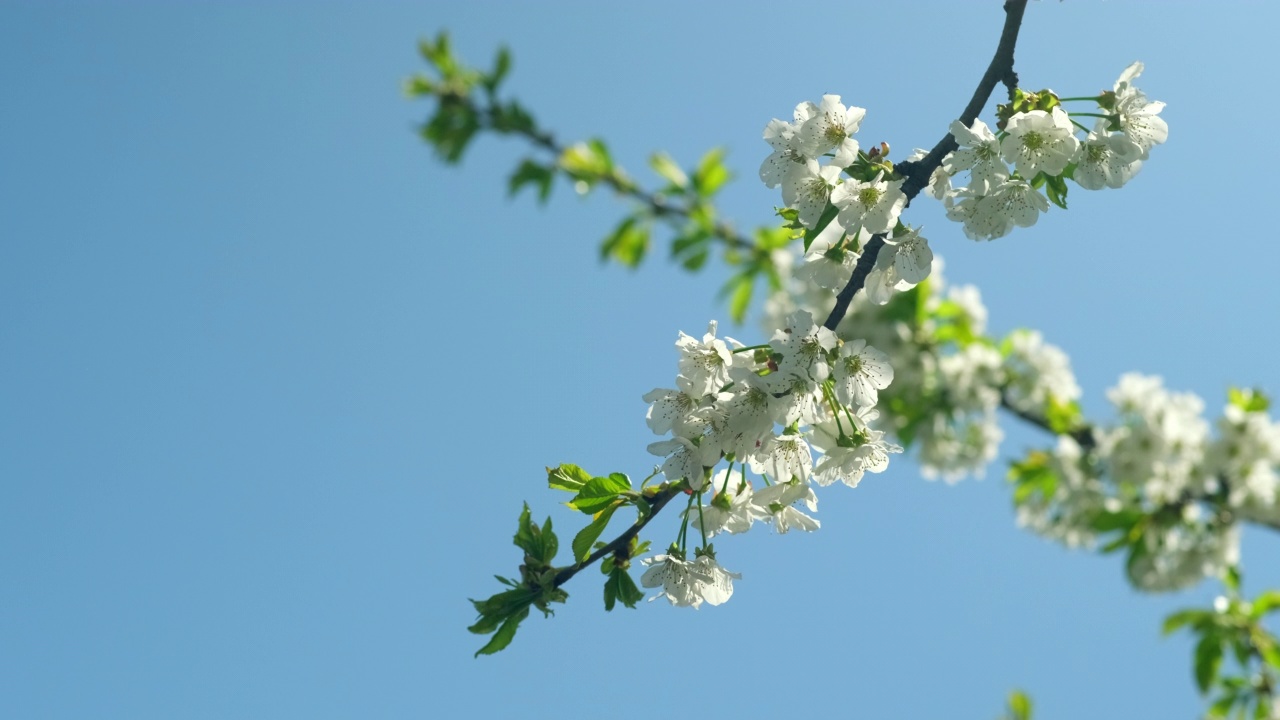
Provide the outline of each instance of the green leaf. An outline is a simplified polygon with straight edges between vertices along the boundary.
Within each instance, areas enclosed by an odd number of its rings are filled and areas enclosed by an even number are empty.
[[[1012,463],[1008,478],[1015,484],[1013,498],[1016,505],[1022,505],[1034,499],[1042,505],[1053,500],[1060,480],[1049,464],[1049,455],[1042,451],[1032,451],[1024,461]]]
[[[614,473],[607,477],[596,477],[587,482],[568,505],[588,515],[594,515],[613,502],[621,493],[630,491],[631,487],[629,479],[620,473]]]
[[[756,246],[765,250],[771,250],[786,247],[795,237],[794,231],[786,227],[758,227],[753,233]]]
[[[1063,209],[1067,209],[1066,199],[1068,190],[1065,180],[1060,176],[1047,176],[1047,181],[1045,186],[1046,194],[1049,200]]]
[[[538,557],[548,566],[553,562],[554,558],[558,551],[558,539],[552,530],[552,521],[549,515],[541,529],[541,534],[542,551]]]
[[[1225,718],[1229,715],[1232,707],[1239,698],[1238,693],[1231,692],[1223,695],[1214,702],[1209,709],[1208,714],[1210,718],[1218,719]]]
[[[1223,648],[1220,638],[1214,633],[1209,633],[1202,637],[1194,650],[1194,672],[1197,686],[1202,694],[1206,694],[1212,686],[1218,676],[1223,657]]]
[[[501,592],[483,600],[470,600],[481,619],[467,629],[471,632],[478,634],[487,634],[494,631],[502,620],[520,610],[529,606],[535,599],[537,592],[523,585],[514,589]]]
[[[504,46],[499,48],[498,52],[496,56],[494,69],[487,75],[483,81],[485,88],[491,93],[495,92],[510,70],[512,64],[510,50]]]
[[[1230,591],[1233,597],[1238,595],[1241,585],[1241,575],[1238,566],[1232,565],[1226,567],[1222,574],[1222,580],[1224,584]]]
[[[692,184],[697,194],[704,198],[712,197],[731,177],[730,171],[722,163],[725,152],[723,148],[714,148],[706,153],[701,159],[692,177]]]
[[[681,265],[687,270],[696,272],[704,265],[709,257],[709,250],[704,248],[688,256],[681,261]]]
[[[647,222],[641,222],[637,215],[625,218],[610,235],[602,242],[600,250],[601,260],[605,261],[611,257],[628,267],[635,268],[640,264],[649,249],[650,229]]]
[[[523,550],[528,554],[537,557],[539,553],[540,548],[534,535],[534,527],[531,521],[531,514],[528,506],[525,502],[518,520],[518,529],[513,541],[515,545]]]
[[[549,488],[572,492],[576,494],[588,482],[592,479],[591,475],[577,465],[565,463],[555,468],[547,468]]]
[[[655,172],[670,183],[671,187],[682,192],[689,185],[689,178],[676,162],[665,152],[659,152],[650,156],[649,163]]]
[[[478,650],[473,657],[478,657],[482,654],[486,655],[493,654],[507,647],[513,639],[520,622],[529,616],[529,608],[526,607],[505,620],[487,644]]]
[[[565,149],[559,160],[559,166],[574,179],[584,181],[590,186],[607,176],[612,168],[612,163],[605,146],[600,140],[594,139],[585,143],[578,143]]]
[[[590,554],[593,545],[605,529],[616,509],[621,505],[618,501],[612,503],[596,514],[592,522],[576,534],[572,544],[575,562],[584,562]]]
[[[1270,400],[1260,389],[1244,389],[1232,387],[1228,391],[1228,400],[1230,404],[1246,412],[1264,412],[1269,408]]]
[[[458,163],[473,137],[480,128],[479,120],[473,107],[469,104],[458,102],[442,103],[434,114],[420,129],[420,133],[424,140],[431,144],[439,156],[448,163]]]
[[[685,257],[684,262],[688,262],[688,257],[701,255],[705,258],[707,254],[709,244],[713,236],[710,232],[700,227],[686,227],[684,232],[673,239],[671,247],[671,257],[676,258]]]
[[[639,601],[644,598],[644,594],[635,584],[628,571],[619,567],[615,567],[606,581],[604,591],[606,611],[612,611],[615,601],[621,601],[627,608],[634,608]]]
[[[544,166],[530,159],[524,159],[512,174],[508,181],[509,196],[515,196],[525,185],[532,185],[537,188],[539,201],[545,203],[550,195],[556,171],[555,166]]]
[[[1162,625],[1162,634],[1167,635],[1172,633],[1185,626],[1190,625],[1197,628],[1202,627],[1204,622],[1211,619],[1213,615],[1210,611],[1195,609],[1188,609],[1173,613],[1166,618]]]
[[[745,319],[753,293],[755,277],[753,269],[749,269],[731,277],[722,290],[722,294],[728,294],[730,316],[735,322],[740,323]]]
[[[1016,690],[1011,692],[1008,701],[1009,710],[1013,720],[1031,720],[1032,716],[1032,703],[1029,697],[1025,693]]]
[[[808,252],[811,244],[816,237],[829,226],[833,219],[838,215],[839,209],[834,204],[828,203],[818,221],[812,229],[807,230],[804,234],[804,242],[803,247],[805,252]]]
[[[1280,648],[1273,644],[1262,647],[1259,651],[1264,661],[1274,669],[1280,670]]]
[[[436,88],[435,84],[430,78],[420,75],[414,75],[405,81],[403,88],[405,94],[409,97],[414,97],[433,94]]]
[[[591,138],[587,144],[593,152],[599,163],[601,163],[606,172],[613,169],[613,160],[605,142],[599,138]]]
[[[1268,590],[1261,593],[1252,601],[1251,606],[1250,618],[1255,620],[1280,607],[1280,590]]]
[[[517,102],[513,100],[503,104],[494,105],[494,112],[491,118],[491,123],[494,130],[501,133],[536,133],[536,124],[534,118]]]
[[[1072,431],[1081,424],[1082,415],[1079,403],[1073,400],[1064,402],[1050,393],[1045,411],[1045,417],[1052,431],[1057,434],[1065,434]]]
[[[1142,512],[1138,510],[1130,510],[1108,511],[1104,510],[1098,512],[1094,515],[1090,524],[1091,529],[1103,533],[1120,530],[1126,534],[1144,517]]]

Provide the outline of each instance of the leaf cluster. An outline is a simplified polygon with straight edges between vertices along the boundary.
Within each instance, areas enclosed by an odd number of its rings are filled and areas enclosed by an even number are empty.
[[[1194,679],[1202,695],[1213,695],[1208,717],[1264,720],[1272,716],[1280,664],[1280,641],[1262,625],[1264,618],[1280,610],[1280,591],[1272,590],[1261,593],[1251,602],[1240,599],[1240,575],[1233,567],[1223,578],[1229,595],[1218,598],[1213,609],[1185,609],[1169,615],[1163,623],[1163,633],[1169,634],[1182,629],[1188,630],[1197,638],[1193,653]],[[1235,673],[1224,673],[1223,667],[1226,657],[1234,661]]]

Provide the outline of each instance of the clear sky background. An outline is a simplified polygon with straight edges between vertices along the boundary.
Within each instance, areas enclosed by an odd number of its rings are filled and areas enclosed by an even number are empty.
[[[1160,638],[1159,622],[1173,608],[1209,602],[1217,584],[1176,595],[1142,596],[1124,582],[1120,559],[1067,551],[1016,529],[1001,464],[983,480],[931,484],[905,459],[856,488],[823,492],[820,533],[778,537],[763,529],[718,545],[724,565],[744,575],[728,605],[692,611],[660,603],[605,614],[595,572],[573,580],[570,601],[553,619],[530,618],[504,654],[475,660],[469,598],[489,595],[520,560],[510,541],[522,500],[568,530],[576,520],[545,487],[543,466],[566,462],[643,477],[652,465],[641,394],[673,382],[676,333],[727,315],[714,296],[722,271],[688,275],[656,256],[636,273],[597,262],[596,243],[626,208],[607,195],[581,200],[561,186],[549,208],[505,196],[505,175],[527,151],[517,142],[483,138],[458,169],[439,164],[413,131],[428,108],[402,98],[401,80],[421,68],[414,41],[448,28],[464,58],[486,65],[503,42],[516,57],[508,88],[565,141],[600,134],[635,176],[651,182],[643,158],[661,148],[687,163],[720,144],[740,179],[724,191],[723,210],[743,227],[769,222],[778,195],[755,180],[765,122],[829,91],[869,110],[859,139],[904,151],[936,142],[966,102],[993,50],[1003,16],[996,2],[546,3],[289,4],[0,2],[0,718],[697,717],[994,718],[1013,686],[1032,693],[1041,718],[1189,718],[1199,714],[1187,637]],[[1199,392],[1216,415],[1230,383],[1280,391],[1274,184],[1280,13],[1273,3],[1032,2],[1016,58],[1025,86],[1081,95],[1107,88],[1133,59],[1148,63],[1139,87],[1166,103],[1170,140],[1125,190],[1071,195],[1071,207],[995,243],[972,243],[928,201],[909,211],[947,262],[948,280],[980,286],[996,333],[1033,326],[1071,354],[1091,417],[1109,416],[1103,393],[1126,370],[1161,374],[1171,388]],[[1251,529],[1243,536],[1247,591],[1280,586],[1280,535]],[[1005,457],[1050,441],[1006,422]],[[671,517],[652,526],[659,547],[675,532]],[[752,324],[729,333],[756,341]]]

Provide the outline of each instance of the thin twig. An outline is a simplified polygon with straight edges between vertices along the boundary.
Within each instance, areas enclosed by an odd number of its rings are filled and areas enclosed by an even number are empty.
[[[613,170],[601,176],[602,181],[617,193],[634,199],[645,205],[654,216],[670,220],[691,218],[693,211],[691,206],[670,203],[661,193],[648,192],[622,175]],[[488,129],[512,133],[524,138],[534,145],[553,154],[558,158],[568,149],[556,140],[550,132],[533,128],[499,129],[496,120],[499,113],[494,105],[483,108],[476,108],[478,116],[486,122]],[[724,222],[715,222],[711,229],[711,234],[729,246],[740,250],[757,251],[755,244]]]

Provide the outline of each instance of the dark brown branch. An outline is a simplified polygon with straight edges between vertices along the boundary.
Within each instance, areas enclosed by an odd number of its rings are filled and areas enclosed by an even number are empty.
[[[1052,434],[1058,435],[1065,434],[1073,438],[1085,450],[1096,448],[1097,442],[1092,427],[1086,426],[1079,427],[1065,433],[1061,433],[1055,430],[1046,418],[1019,408],[1012,401],[1007,393],[1001,393],[1000,406],[1009,413],[1027,423]]]
[[[875,266],[878,255],[885,243],[883,234],[873,236],[862,250],[850,280],[837,296],[835,305],[824,323],[824,327],[834,332],[837,326],[846,313],[855,293],[864,286],[867,277]]]
[[[1017,85],[1017,76],[1014,70],[1014,52],[1027,0],[1007,0],[1004,6],[1006,21],[994,56],[972,97],[959,119],[962,124],[970,126],[986,105],[997,84],[1005,83],[1011,97]],[[948,132],[925,157],[917,161],[899,163],[894,169],[906,177],[903,188],[909,202],[926,186],[932,174],[941,164],[946,155],[959,147],[954,137]]]
[[[1004,83],[1012,94],[1017,84],[1017,76],[1014,70],[1014,52],[1026,5],[1026,0],[1007,0],[1004,6],[1006,19],[996,51],[981,81],[960,117],[960,121],[967,126],[972,124],[989,100],[997,84]],[[959,148],[955,138],[948,132],[923,159],[896,164],[895,171],[905,177],[902,188],[909,204],[927,184],[932,174],[942,163],[947,154]],[[868,242],[849,282],[839,293],[835,306],[823,325],[833,331],[845,315],[852,300],[858,290],[864,287],[866,279],[884,242],[883,236],[876,235]]]

